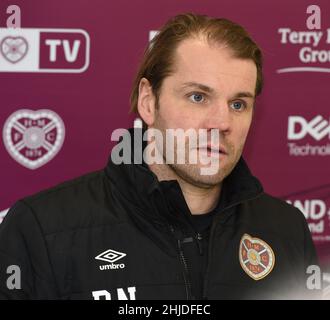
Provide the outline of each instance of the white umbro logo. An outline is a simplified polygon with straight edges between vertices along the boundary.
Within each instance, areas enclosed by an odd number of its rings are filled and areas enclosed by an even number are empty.
[[[100,270],[117,269],[123,269],[125,266],[126,265],[122,263],[120,264],[115,264],[113,263],[121,259],[126,256],[126,253],[119,252],[111,249],[109,249],[96,256],[95,259],[104,261],[109,262],[112,264],[104,265],[100,266]]]
[[[126,256],[126,254],[121,252],[116,251],[111,249],[110,249],[103,252],[94,258],[100,260],[101,260],[112,263]]]

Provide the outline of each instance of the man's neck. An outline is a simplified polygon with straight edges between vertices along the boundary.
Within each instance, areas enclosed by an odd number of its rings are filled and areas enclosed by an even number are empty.
[[[217,185],[209,188],[205,188],[194,185],[186,181],[179,176],[166,164],[153,164],[149,165],[149,169],[156,175],[159,181],[168,180],[177,180],[181,188],[184,197],[188,207],[189,207],[191,214],[195,215],[204,214],[209,212],[213,210],[216,206],[218,202],[220,195],[222,184]]]

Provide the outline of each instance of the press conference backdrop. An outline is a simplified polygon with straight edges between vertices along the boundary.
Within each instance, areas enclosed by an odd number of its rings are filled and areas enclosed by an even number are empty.
[[[104,167],[112,147],[111,134],[116,128],[128,128],[133,126],[135,116],[129,113],[129,96],[133,78],[144,49],[150,39],[168,18],[178,13],[193,12],[228,18],[245,26],[255,40],[262,48],[264,56],[265,89],[257,100],[255,116],[244,153],[246,159],[252,171],[262,182],[266,191],[295,205],[306,215],[323,269],[330,272],[330,119],[329,115],[330,63],[330,0],[313,2],[301,0],[284,1],[240,0],[191,0],[187,1],[173,0],[19,0],[13,1],[0,0],[0,125],[3,133],[0,148],[1,167],[0,220],[4,217],[9,207],[16,201],[21,198],[93,170]],[[7,28],[8,24],[16,22],[9,18],[14,11],[6,10],[12,5],[18,6],[21,14],[21,28]]]

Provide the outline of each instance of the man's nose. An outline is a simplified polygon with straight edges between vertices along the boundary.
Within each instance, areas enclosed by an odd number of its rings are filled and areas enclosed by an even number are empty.
[[[206,127],[209,129],[215,128],[220,130],[220,132],[225,133],[229,133],[231,129],[231,124],[232,118],[231,120],[232,115],[231,115],[229,106],[227,102],[223,101],[218,103],[211,107],[207,116],[206,123]]]

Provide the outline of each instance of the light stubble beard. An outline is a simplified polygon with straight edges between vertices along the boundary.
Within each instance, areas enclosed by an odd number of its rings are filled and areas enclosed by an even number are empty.
[[[222,157],[226,159],[219,159],[218,168],[214,174],[201,174],[201,169],[204,165],[200,163],[192,164],[187,161],[183,164],[179,164],[175,162],[174,164],[167,164],[165,158],[165,165],[169,167],[172,172],[177,176],[186,182],[190,184],[199,188],[208,189],[215,187],[223,182],[223,181],[232,171],[238,162],[242,152],[243,146],[240,147],[236,152],[232,145],[226,144],[227,154]],[[185,159],[189,161],[189,146],[186,145],[186,155]]]
[[[174,163],[171,161],[167,161],[166,156],[166,138],[165,129],[156,128],[161,131],[164,138],[163,141],[163,164],[157,164],[150,166],[151,170],[154,171],[160,180],[182,180],[187,183],[196,187],[204,189],[211,189],[218,186],[233,170],[239,160],[243,150],[244,144],[242,145],[236,150],[233,145],[227,142],[225,144],[224,139],[220,140],[223,146],[226,148],[227,154],[221,157],[225,159],[219,159],[217,170],[212,174],[201,174],[201,168],[208,166],[199,162],[195,163],[189,163],[189,152],[196,152],[198,155],[198,150],[190,149],[189,140],[187,137],[185,143],[185,163],[178,163],[177,158],[174,159]],[[178,145],[177,141],[175,141],[174,148],[174,156],[176,157],[177,153],[176,153]]]

